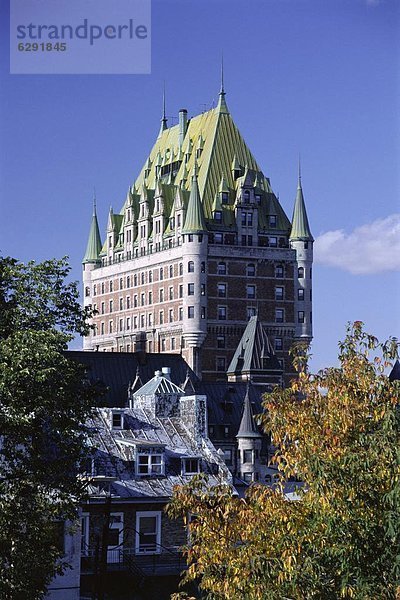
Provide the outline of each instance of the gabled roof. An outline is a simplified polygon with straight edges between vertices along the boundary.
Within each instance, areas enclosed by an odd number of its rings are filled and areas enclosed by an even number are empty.
[[[248,389],[247,389],[244,401],[243,411],[241,420],[238,432],[236,438],[262,438],[255,421],[251,404],[249,396]]]
[[[96,263],[100,261],[99,257],[102,247],[101,239],[99,229],[97,218],[95,204],[94,207],[92,219],[86,250],[82,263]]]
[[[310,241],[314,240],[310,230],[307,214],[304,200],[301,182],[301,177],[299,176],[297,191],[292,220],[292,227],[290,235],[290,240],[296,241],[297,240]]]
[[[282,371],[282,368],[276,356],[266,333],[257,315],[251,317],[244,332],[229,366],[227,370],[227,374],[245,374],[250,375],[257,372],[264,371]]]

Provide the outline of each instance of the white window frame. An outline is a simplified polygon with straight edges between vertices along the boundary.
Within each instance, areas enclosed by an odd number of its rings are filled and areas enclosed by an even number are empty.
[[[137,455],[136,466],[136,472],[137,476],[141,477],[156,476],[163,476],[165,473],[165,460],[164,453],[155,452],[147,453],[142,452],[138,451]],[[156,456],[161,458],[160,467],[161,465],[160,473],[152,472],[152,467],[151,458]],[[143,456],[147,457],[147,473],[141,473],[139,467],[145,464],[140,464],[139,457]]]
[[[181,474],[184,475],[192,475],[199,474],[201,471],[201,467],[200,458],[198,457],[182,457],[181,462]],[[186,468],[188,461],[197,461],[197,469],[196,471],[188,470]]]
[[[135,547],[135,554],[159,554],[161,550],[161,511],[136,511],[136,524]],[[156,517],[156,548],[147,550],[140,547],[140,519],[143,517]]]

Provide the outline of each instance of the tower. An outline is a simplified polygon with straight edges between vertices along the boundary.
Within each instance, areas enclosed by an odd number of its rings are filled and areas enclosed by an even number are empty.
[[[88,306],[93,304],[93,295],[96,295],[97,291],[92,285],[91,279],[93,269],[94,269],[101,264],[100,254],[102,246],[96,211],[96,200],[94,197],[93,204],[93,209],[92,220],[87,245],[85,254],[82,261],[83,275],[83,286],[84,306]],[[84,349],[88,349],[91,347],[89,337],[84,337]]]
[[[238,459],[237,468],[239,477],[248,483],[259,481],[260,477],[260,454],[262,442],[262,436],[256,425],[249,396],[249,387],[247,387],[244,403],[242,416],[238,432],[236,437],[238,442]]]
[[[296,251],[296,267],[294,280],[295,284],[295,337],[300,340],[310,343],[312,338],[312,274],[313,252],[313,244],[314,240],[310,230],[304,199],[303,194],[301,178],[300,164],[299,164],[298,187],[294,207],[290,237],[290,246]]]

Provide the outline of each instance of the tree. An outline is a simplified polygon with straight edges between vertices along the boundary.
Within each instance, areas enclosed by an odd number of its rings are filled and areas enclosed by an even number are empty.
[[[326,369],[313,376],[308,372],[306,352],[300,351],[294,361],[299,375],[286,390],[277,389],[265,397],[262,419],[265,430],[271,432],[276,451],[274,458],[281,475],[281,482],[274,489],[252,484],[244,500],[235,498],[227,487],[209,488],[205,480],[200,478],[193,484],[176,489],[169,511],[174,516],[192,514],[196,516],[190,525],[190,544],[186,550],[188,566],[184,581],[197,580],[206,597],[214,600],[259,599],[320,599],[355,598],[360,600],[395,598],[399,579],[399,532],[400,524],[399,495],[399,410],[400,382],[391,383],[384,372],[398,351],[395,338],[381,345],[376,338],[364,332],[361,321],[348,326],[346,339],[339,346],[340,367]],[[299,477],[304,484],[298,501],[286,501],[283,491],[284,483],[291,476]]]
[[[86,381],[84,367],[66,357],[67,344],[75,333],[85,334],[89,331],[87,320],[91,313],[89,309],[82,310],[78,302],[79,295],[76,284],[66,282],[69,271],[66,259],[24,264],[10,258],[0,258],[0,540],[0,597],[9,600],[42,598],[47,586],[55,574],[66,567],[61,561],[62,549],[57,542],[56,532],[59,524],[76,519],[79,501],[84,493],[84,486],[77,476],[76,463],[84,456],[87,432],[83,424],[90,412],[98,391]]]

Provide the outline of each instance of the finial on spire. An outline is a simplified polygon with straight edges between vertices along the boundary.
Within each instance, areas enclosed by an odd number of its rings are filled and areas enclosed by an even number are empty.
[[[165,81],[164,80],[163,89],[163,93],[162,112],[162,116],[160,129],[159,136],[160,136],[165,129],[167,129],[166,105]]]
[[[221,55],[221,83],[220,94],[225,94],[224,85],[224,67],[223,56],[223,52]]]
[[[94,185],[93,192],[94,192],[93,199],[93,216],[95,216],[97,215],[96,208],[96,189]]]
[[[301,157],[299,152],[298,163],[298,186],[301,187]]]

